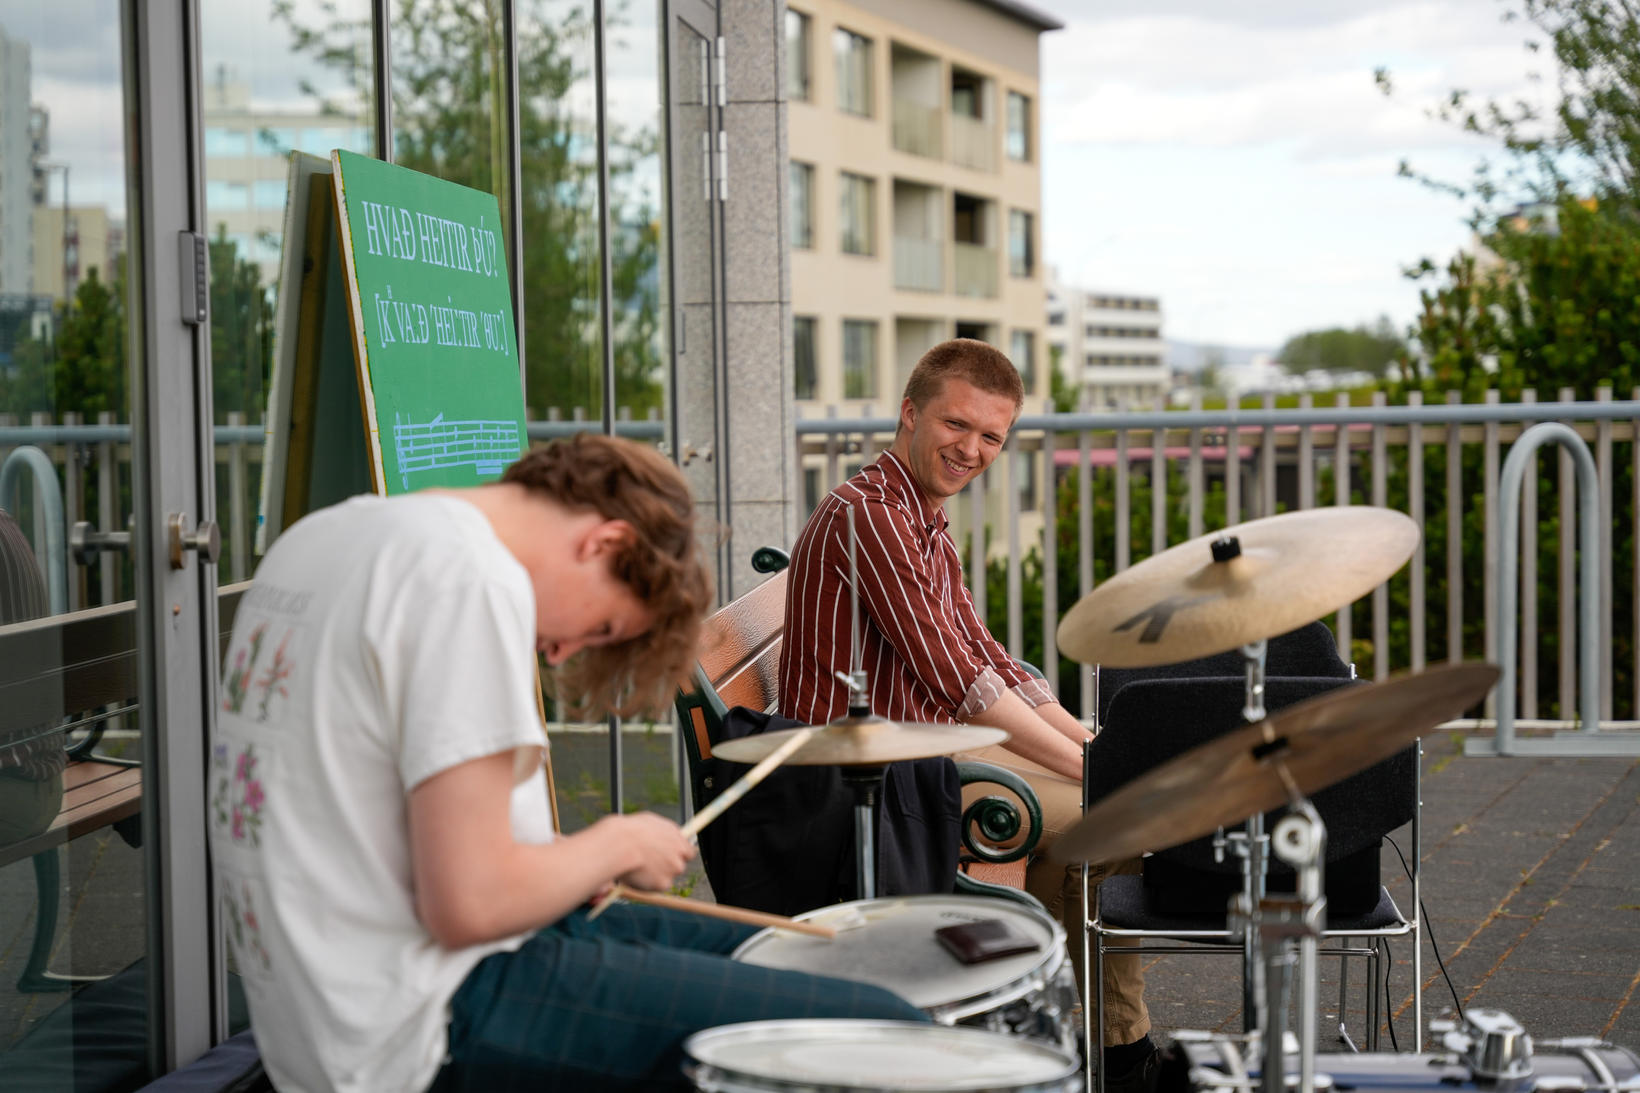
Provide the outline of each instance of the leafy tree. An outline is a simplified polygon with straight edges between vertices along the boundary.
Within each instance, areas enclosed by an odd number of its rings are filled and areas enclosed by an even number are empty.
[[[575,114],[579,91],[591,78],[591,7],[567,9],[539,0],[517,4],[522,210],[526,398],[532,418],[552,408],[584,407],[592,416],[601,412],[603,392],[595,139],[591,118]],[[394,8],[394,162],[416,170],[498,195],[504,210],[511,202],[505,166],[505,73],[500,0],[404,0]],[[632,131],[612,122],[609,131],[612,311],[615,317],[616,388],[620,401],[640,417],[662,402],[659,212],[655,196],[636,182],[646,161],[660,154],[658,135],[652,126]],[[323,24],[305,24],[290,0],[280,0],[274,14],[290,28],[295,48],[339,75],[349,91],[337,98],[306,88],[327,112],[356,112],[369,98],[368,21],[331,15]],[[620,23],[617,10],[607,17],[612,28]]]
[[[226,237],[225,227],[219,226],[216,237],[209,242],[210,280],[210,310],[214,416],[217,424],[225,423],[227,412],[242,412],[253,422],[265,411],[267,382],[271,370],[274,310],[270,292],[262,286],[259,266],[240,257],[236,243]]]
[[[0,372],[0,411],[21,416],[38,411],[56,414],[77,410],[93,421],[99,412],[113,411],[120,420],[126,420],[128,380],[126,340],[124,268],[120,265],[113,285],[102,280],[96,267],[91,267],[77,286],[73,301],[58,305],[55,336],[42,339],[28,339],[15,346],[10,373]]]
[[[1338,372],[1365,372],[1381,378],[1405,353],[1405,341],[1387,316],[1381,316],[1373,326],[1360,325],[1352,329],[1337,327],[1305,332],[1289,338],[1279,352],[1278,359],[1289,372],[1302,372],[1314,369]]]

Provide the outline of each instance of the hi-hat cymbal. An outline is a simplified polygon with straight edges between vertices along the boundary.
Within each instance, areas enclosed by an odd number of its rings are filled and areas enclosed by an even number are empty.
[[[1412,555],[1421,534],[1414,520],[1393,510],[1364,506],[1340,506],[1287,513],[1241,524],[1179,544],[1116,575],[1080,600],[1063,618],[1058,629],[1058,648],[1076,661],[1113,667],[1140,667],[1176,663],[1226,651],[1288,632],[1353,602],[1393,575]],[[1235,540],[1235,547],[1219,546],[1226,538]]]
[[[1055,860],[1101,862],[1124,861],[1147,851],[1172,846],[1277,807],[1290,799],[1283,769],[1298,792],[1308,795],[1394,755],[1424,733],[1479,701],[1493,686],[1501,672],[1489,663],[1443,665],[1415,675],[1403,675],[1378,684],[1341,688],[1286,708],[1260,722],[1238,728],[1146,772],[1096,804],[1049,851]]]
[[[1009,735],[1003,730],[974,725],[894,722],[874,717],[844,718],[817,728],[810,740],[784,761],[789,765],[878,765],[905,760],[934,757],[982,748],[1005,741]],[[753,764],[776,750],[799,729],[789,729],[743,737],[712,746],[713,756],[733,762]]]

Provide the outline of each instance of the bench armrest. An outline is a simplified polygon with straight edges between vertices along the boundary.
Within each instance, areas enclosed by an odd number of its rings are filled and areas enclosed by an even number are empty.
[[[1043,831],[1042,809],[1034,791],[1024,779],[1010,770],[977,760],[963,760],[956,763],[960,783],[965,786],[972,784],[996,784],[1013,795],[989,794],[974,801],[964,810],[961,819],[961,835],[964,848],[977,860],[995,863],[1016,861],[1028,855],[1040,841]],[[1016,839],[1023,829],[1024,837],[1015,845],[1005,847],[996,845]]]

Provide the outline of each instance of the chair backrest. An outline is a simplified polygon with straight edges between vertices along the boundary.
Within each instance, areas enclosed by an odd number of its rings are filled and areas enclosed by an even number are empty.
[[[1090,748],[1090,776],[1084,789],[1087,800],[1095,801],[1149,769],[1242,724],[1245,678],[1238,676],[1140,680],[1125,684],[1111,699],[1107,720]],[[1379,839],[1411,819],[1416,799],[1413,778],[1416,751],[1414,747],[1311,795],[1311,800],[1327,826],[1327,861],[1336,861],[1378,844]],[[1266,679],[1265,705],[1272,712],[1344,685],[1368,686],[1333,677],[1279,677]],[[1215,873],[1234,873],[1240,868],[1233,855],[1215,863],[1210,836],[1167,848],[1157,848],[1158,854],[1176,864]]]
[[[1350,666],[1339,657],[1335,638],[1325,623],[1317,621],[1270,639],[1267,644],[1265,677],[1298,677],[1350,679]],[[1238,649],[1169,665],[1130,669],[1101,668],[1099,672],[1098,724],[1107,723],[1109,707],[1116,693],[1128,683],[1143,680],[1230,676],[1245,677],[1244,662]]]
[[[697,808],[703,800],[702,761],[711,756],[713,744],[718,741],[728,707],[741,706],[769,712],[776,706],[780,649],[783,636],[787,575],[782,571],[709,616],[705,623],[700,661],[693,674],[694,685],[688,692],[679,691],[676,702]]]

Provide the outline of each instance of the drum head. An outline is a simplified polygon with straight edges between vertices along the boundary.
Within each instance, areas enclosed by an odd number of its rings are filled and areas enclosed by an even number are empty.
[[[944,1009],[971,999],[993,1002],[998,991],[1026,980],[1040,967],[1055,968],[1064,957],[1063,929],[1043,912],[1004,900],[967,896],[911,896],[849,902],[805,913],[798,918],[839,928],[834,941],[770,929],[756,934],[733,952],[733,959],[754,965],[844,978],[885,987],[921,1010]],[[940,927],[985,919],[1003,919],[1016,931],[1038,943],[1035,951],[975,964],[963,964],[940,944],[933,932]]]
[[[700,1089],[713,1093],[753,1090],[800,1090],[821,1093],[852,1091],[940,1091],[944,1093],[1063,1093],[1077,1088],[1080,1072],[1077,1061],[1046,1045],[979,1030],[904,1022],[816,1019],[754,1022],[707,1029],[685,1040],[685,1071]]]

